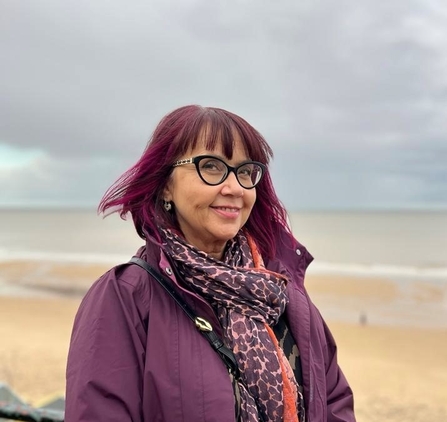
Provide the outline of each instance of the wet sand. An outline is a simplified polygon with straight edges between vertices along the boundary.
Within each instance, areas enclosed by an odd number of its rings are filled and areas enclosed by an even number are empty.
[[[359,323],[357,312],[365,308],[374,316],[374,303],[392,303],[400,298],[400,291],[384,280],[370,280],[324,276],[309,276],[307,282],[310,293],[324,315],[338,343],[339,361],[355,393],[357,420],[361,422],[443,421],[447,419],[447,329],[410,326],[396,326],[392,324],[378,324],[370,320],[364,326]],[[36,406],[51,395],[64,393],[66,357],[73,319],[80,301],[79,293],[89,285],[104,270],[104,266],[83,266],[69,265],[49,266],[32,274],[32,268],[28,268],[24,277],[22,264],[0,264],[1,285],[0,308],[0,381],[6,382],[23,398]],[[425,292],[424,288],[420,289],[422,306],[432,301],[434,307],[445,302],[446,292],[441,286],[438,290]],[[351,311],[333,319],[326,317],[339,302],[350,304]],[[39,289],[27,295],[25,286],[40,285]],[[52,290],[47,284],[55,284],[59,280],[58,289]]]

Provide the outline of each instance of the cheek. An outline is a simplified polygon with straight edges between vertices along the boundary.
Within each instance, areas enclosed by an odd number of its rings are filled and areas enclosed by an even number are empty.
[[[207,210],[210,205],[215,199],[218,193],[218,191],[209,186],[203,186],[198,184],[196,180],[192,180],[188,181],[186,178],[182,182],[181,187],[178,183],[174,196],[174,201],[185,210],[193,210],[200,211]]]
[[[257,195],[256,196],[256,191],[254,188],[251,192],[250,190],[249,197],[247,199],[248,206],[250,209],[250,211],[253,207],[256,201]]]
[[[249,197],[246,197],[245,206],[245,212],[243,218],[243,224],[245,224],[248,220],[250,216],[253,209],[253,207],[256,201],[256,193],[251,193],[251,191]]]

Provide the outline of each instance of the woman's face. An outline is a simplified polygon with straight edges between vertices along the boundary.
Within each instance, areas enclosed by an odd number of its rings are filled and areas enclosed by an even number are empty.
[[[227,241],[235,236],[248,219],[256,199],[256,188],[250,189],[244,189],[238,182],[234,173],[230,172],[226,180],[221,184],[214,186],[207,185],[202,181],[197,172],[194,164],[188,164],[175,167],[164,192],[164,200],[173,202],[176,215],[179,225],[187,242],[198,248],[219,259],[221,258]],[[208,150],[204,147],[204,143],[199,141],[194,149],[188,151],[185,156],[179,157],[179,160],[186,159],[200,155],[213,155],[222,159],[228,164],[233,167],[250,158],[246,154],[241,140],[236,138],[232,159],[228,160],[224,155],[222,150],[219,146],[214,150]]]

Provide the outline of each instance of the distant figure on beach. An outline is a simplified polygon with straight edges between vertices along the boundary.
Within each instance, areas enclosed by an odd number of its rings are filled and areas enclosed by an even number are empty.
[[[286,421],[355,422],[352,392],[337,362],[336,345],[328,328],[304,289],[304,273],[313,256],[291,234],[285,209],[275,193],[268,166],[273,151],[260,133],[239,116],[221,109],[191,105],[174,110],[160,121],[139,161],[107,191],[98,208],[103,213],[119,211],[122,218],[130,214],[138,234],[145,242],[131,261],[114,267],[95,282],[83,300],[75,319],[68,358],[66,397],[66,422],[109,422],[202,421],[229,422]]]
[[[360,314],[359,319],[360,325],[365,326],[363,325],[367,325],[367,316],[366,312],[362,311]]]

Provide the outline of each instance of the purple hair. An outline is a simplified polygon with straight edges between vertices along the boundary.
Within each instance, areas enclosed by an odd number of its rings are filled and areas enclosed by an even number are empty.
[[[260,133],[239,116],[222,109],[189,105],[175,110],[164,117],[157,126],[143,154],[137,163],[120,177],[107,191],[99,204],[98,212],[102,213],[119,211],[121,218],[125,219],[127,213],[131,213],[138,235],[145,240],[147,232],[159,240],[157,226],[162,225],[173,229],[180,230],[175,217],[175,213],[165,211],[163,207],[163,191],[173,169],[172,164],[180,158],[190,149],[194,148],[201,134],[205,133],[206,149],[213,150],[219,145],[228,159],[232,158],[235,136],[235,132],[239,135],[245,148],[245,152],[250,159],[261,162],[267,166],[273,153],[270,147]],[[257,198],[245,227],[255,240],[263,257],[273,257],[276,251],[278,230],[282,227],[290,234],[290,229],[287,222],[287,213],[276,194],[268,171],[256,187]]]

